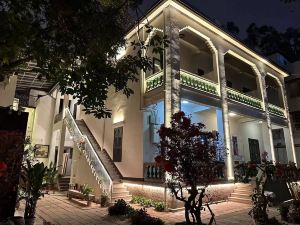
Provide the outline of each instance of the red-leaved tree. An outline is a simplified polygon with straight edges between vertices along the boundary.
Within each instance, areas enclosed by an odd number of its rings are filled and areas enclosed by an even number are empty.
[[[159,131],[160,141],[159,146],[159,155],[156,156],[155,160],[167,174],[167,179],[166,180],[168,187],[177,200],[184,202],[186,223],[188,225],[192,224],[203,225],[201,218],[201,212],[204,208],[206,195],[205,191],[208,185],[212,183],[215,179],[217,166],[216,161],[216,154],[218,150],[218,134],[215,132],[207,132],[205,129],[205,125],[201,123],[192,123],[190,117],[186,116],[184,112],[177,112],[172,117],[170,127],[162,125]],[[211,214],[211,218],[209,224],[212,224],[214,220],[214,216],[208,204],[206,204]]]

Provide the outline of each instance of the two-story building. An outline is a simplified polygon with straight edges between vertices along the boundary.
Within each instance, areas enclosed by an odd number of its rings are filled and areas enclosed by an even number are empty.
[[[180,110],[191,116],[193,122],[201,122],[206,125],[206,129],[218,131],[227,152],[224,158],[220,152],[219,162],[224,164],[224,171],[220,172],[220,185],[216,184],[211,188],[223,193],[223,198],[227,197],[233,189],[234,167],[238,163],[251,161],[259,163],[262,152],[267,151],[270,159],[286,163],[290,161],[296,162],[296,157],[284,83],[284,78],[288,76],[286,72],[227,33],[208,19],[180,1],[172,0],[163,0],[154,6],[141,21],[140,25],[131,29],[125,38],[130,42],[137,39],[137,33],[143,41],[148,42],[155,34],[168,36],[170,43],[162,55],[153,54],[151,50],[142,53],[152,58],[153,70],[139,75],[139,82],[129,84],[135,93],[128,98],[110,89],[107,107],[112,110],[112,118],[99,119],[85,114],[72,96],[62,95],[59,91],[59,87],[55,86],[44,96],[32,103],[35,109],[35,115],[32,139],[34,144],[49,145],[49,156],[43,160],[48,163],[53,162],[57,165],[61,165],[61,173],[67,178],[66,183],[81,184],[87,183],[95,188],[97,193],[104,190],[111,194],[112,200],[119,198],[129,199],[131,194],[142,194],[159,199],[166,199],[167,194],[161,178],[161,172],[154,162],[154,158],[157,152],[156,144],[159,140],[157,130],[162,123],[168,124],[172,114]],[[149,22],[155,28],[148,34],[144,26]],[[122,54],[134,54],[133,48],[128,47]]]

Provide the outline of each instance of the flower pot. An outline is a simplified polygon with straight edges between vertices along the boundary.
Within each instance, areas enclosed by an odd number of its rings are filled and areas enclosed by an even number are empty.
[[[13,216],[15,217],[11,217],[10,220],[11,221],[16,225],[24,225],[25,223],[24,218],[20,216]]]
[[[25,225],[34,225],[35,221],[35,218],[25,218]]]

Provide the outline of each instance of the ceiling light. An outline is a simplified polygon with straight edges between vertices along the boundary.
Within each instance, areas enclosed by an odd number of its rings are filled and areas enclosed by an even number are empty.
[[[190,103],[186,100],[183,100],[182,103],[183,104],[187,104]]]

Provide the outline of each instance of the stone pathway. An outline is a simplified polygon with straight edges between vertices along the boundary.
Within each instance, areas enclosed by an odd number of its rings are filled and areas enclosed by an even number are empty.
[[[69,201],[65,195],[58,194],[46,195],[43,199],[38,202],[37,215],[37,220],[36,225],[41,225],[43,220],[45,220],[54,224],[65,225],[116,225],[128,225],[130,224],[128,220],[121,220],[118,218],[111,217],[107,215],[107,208],[101,208],[98,206],[90,208],[78,206],[77,204]],[[216,221],[218,225],[252,225],[252,221],[248,214],[250,206],[246,204],[231,202],[220,203],[211,205],[211,207],[216,216]],[[171,212],[156,212],[153,208],[147,209],[148,213],[165,221],[167,225],[173,225],[174,223],[184,221],[184,216],[183,211]],[[204,222],[208,221],[210,217],[208,212],[204,212],[203,217]],[[270,209],[270,216],[273,215],[278,214],[276,209]]]

